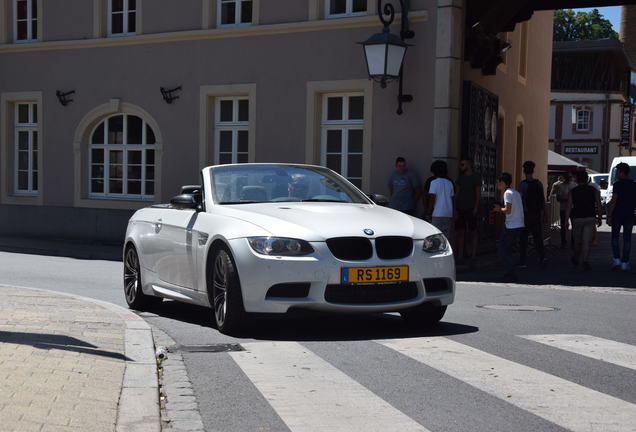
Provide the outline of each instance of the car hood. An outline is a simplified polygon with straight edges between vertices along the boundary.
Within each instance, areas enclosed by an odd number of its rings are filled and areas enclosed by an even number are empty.
[[[373,238],[383,236],[403,236],[421,239],[439,232],[436,228],[424,221],[391,209],[374,205],[339,203],[259,203],[255,204],[225,205],[216,207],[215,212],[257,225],[274,236],[304,239],[310,241],[324,241],[329,238],[337,237],[358,236]],[[374,230],[372,235],[364,234],[365,229]]]

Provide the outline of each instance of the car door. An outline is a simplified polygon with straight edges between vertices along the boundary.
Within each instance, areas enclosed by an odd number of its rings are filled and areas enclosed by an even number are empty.
[[[196,248],[192,248],[192,229],[198,214],[195,210],[187,209],[169,209],[161,213],[154,222],[155,229],[157,254],[155,264],[155,271],[160,280],[169,284],[190,289],[195,289],[195,273],[194,264],[196,260]]]

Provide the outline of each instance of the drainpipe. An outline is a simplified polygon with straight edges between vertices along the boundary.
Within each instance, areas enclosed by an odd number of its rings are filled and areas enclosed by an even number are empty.
[[[602,166],[603,172],[608,172],[609,166],[610,131],[611,123],[611,115],[610,94],[606,94],[605,113],[604,117],[603,134],[603,148],[601,164]]]

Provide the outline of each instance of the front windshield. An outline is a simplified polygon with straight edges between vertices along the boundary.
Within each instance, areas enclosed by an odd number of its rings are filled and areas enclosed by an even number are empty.
[[[215,202],[221,204],[241,204],[271,202],[336,202],[369,204],[370,202],[357,188],[328,169],[317,167],[282,165],[252,164],[218,166],[212,169],[212,188]]]
[[[610,178],[611,176],[611,180],[610,182],[612,185],[618,180],[617,175],[617,170],[615,166],[611,171]],[[630,173],[629,178],[634,181],[636,181],[636,166],[631,165],[633,166],[630,166]]]

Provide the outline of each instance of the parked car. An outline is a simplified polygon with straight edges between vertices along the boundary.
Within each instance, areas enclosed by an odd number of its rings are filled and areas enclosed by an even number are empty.
[[[407,323],[422,326],[432,325],[442,318],[448,305],[454,301],[455,270],[451,247],[442,233],[427,222],[376,204],[352,184],[331,170],[318,166],[283,164],[240,164],[207,167],[201,171],[202,185],[182,187],[182,193],[172,199],[170,204],[155,205],[137,211],[129,220],[124,247],[124,285],[126,301],[131,308],[142,309],[157,303],[166,298],[210,307],[217,328],[224,333],[231,333],[243,325],[251,313],[285,313],[292,309],[307,309],[336,312],[399,312]]]
[[[608,185],[609,187],[609,173],[605,173],[603,174],[592,174],[588,177],[590,177],[590,182],[592,183],[599,189],[601,202],[603,209],[603,214],[607,213],[606,212]]]

